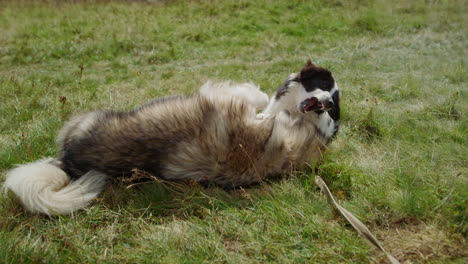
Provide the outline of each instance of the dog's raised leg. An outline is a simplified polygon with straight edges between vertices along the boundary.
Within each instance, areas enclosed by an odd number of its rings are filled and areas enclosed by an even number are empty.
[[[200,94],[208,98],[216,100],[223,99],[229,99],[233,97],[236,97],[252,105],[257,109],[264,109],[268,104],[269,100],[268,95],[261,91],[259,87],[252,83],[245,83],[239,84],[227,82],[216,83],[209,81],[200,88]]]

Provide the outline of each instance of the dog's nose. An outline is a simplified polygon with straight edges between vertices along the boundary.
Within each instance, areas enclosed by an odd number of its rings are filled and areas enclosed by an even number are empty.
[[[326,100],[322,103],[325,109],[329,109],[334,107],[334,103],[332,99],[327,99],[329,100]]]

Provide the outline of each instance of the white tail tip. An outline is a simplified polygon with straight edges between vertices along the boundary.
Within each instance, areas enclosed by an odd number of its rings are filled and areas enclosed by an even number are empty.
[[[77,181],[71,181],[69,176],[61,169],[53,164],[56,160],[50,158],[46,158],[32,163],[21,165],[11,170],[7,173],[4,188],[13,192],[17,196],[28,211],[35,213],[41,213],[49,215],[54,214],[68,214],[85,207],[104,190],[107,177],[103,174],[95,171],[91,171],[82,176]]]

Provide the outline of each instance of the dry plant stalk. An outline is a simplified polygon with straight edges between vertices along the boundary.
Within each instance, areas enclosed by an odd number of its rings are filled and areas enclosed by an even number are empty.
[[[328,201],[332,203],[332,204],[346,219],[353,227],[356,230],[363,236],[372,244],[381,251],[386,254],[388,261],[392,264],[399,264],[399,261],[397,260],[391,255],[387,252],[375,237],[365,225],[351,213],[337,203],[334,197],[329,189],[327,185],[320,176],[315,176],[315,181],[321,190],[325,195]]]

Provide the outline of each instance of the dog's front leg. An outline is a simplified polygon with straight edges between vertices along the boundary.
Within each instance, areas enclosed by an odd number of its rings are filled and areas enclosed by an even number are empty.
[[[294,162],[303,158],[304,151],[307,149],[310,143],[313,133],[310,132],[315,130],[302,116],[291,114],[289,111],[285,110],[278,113],[275,117],[275,124],[273,133],[273,138],[275,138],[276,142],[282,144],[287,151],[290,162]]]

